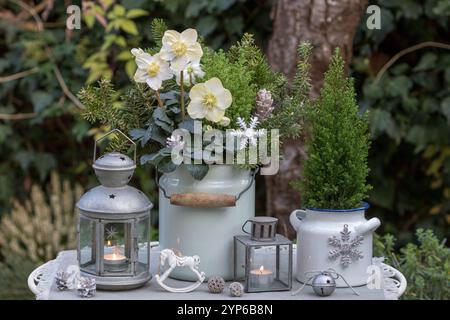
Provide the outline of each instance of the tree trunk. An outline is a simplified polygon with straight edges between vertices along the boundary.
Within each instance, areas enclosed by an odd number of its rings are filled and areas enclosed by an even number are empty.
[[[309,41],[314,48],[310,61],[311,65],[310,73],[312,85],[311,97],[316,98],[322,85],[324,73],[327,69],[330,58],[335,48],[339,47],[348,67],[349,62],[352,57],[352,50],[353,38],[368,0],[276,0],[273,7],[272,16],[274,20],[274,30],[268,45],[268,60],[273,69],[284,73],[291,81],[294,77],[296,72],[297,56],[297,47],[301,41]],[[300,207],[300,193],[289,186],[289,182],[300,177],[302,170],[302,164],[306,155],[303,140],[284,140],[281,149],[284,159],[280,164],[280,169],[277,175],[271,176],[266,176],[266,212],[279,218],[280,232],[291,238],[295,237],[294,231],[289,225],[289,214],[295,209]]]

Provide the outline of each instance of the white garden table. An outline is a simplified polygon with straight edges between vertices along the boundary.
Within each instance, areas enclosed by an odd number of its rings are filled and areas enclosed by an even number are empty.
[[[292,295],[291,291],[277,292],[246,293],[240,298],[233,298],[228,295],[227,289],[221,294],[209,294],[206,282],[196,290],[189,293],[170,293],[159,287],[156,281],[152,280],[144,286],[138,289],[126,291],[99,291],[90,299],[97,300],[216,300],[235,299],[258,300],[293,300],[330,299],[339,300],[343,299],[370,300],[398,299],[406,289],[406,279],[399,271],[383,263],[381,258],[374,258],[374,262],[382,271],[381,287],[377,289],[370,289],[366,286],[354,288],[360,295],[355,295],[350,288],[337,288],[331,296],[325,297],[319,297],[314,294],[311,286],[306,286],[298,295]],[[34,270],[28,278],[28,284],[31,291],[36,295],[36,299],[45,300],[67,300],[80,299],[75,290],[59,291],[54,284],[54,278],[57,271],[66,268],[71,265],[77,265],[76,250],[62,251],[56,259],[48,262]],[[158,262],[159,251],[157,243],[153,243],[151,254],[151,270],[154,275]],[[190,284],[179,280],[168,279],[167,284],[174,287],[183,287]],[[300,287],[302,284],[293,279],[293,291]]]

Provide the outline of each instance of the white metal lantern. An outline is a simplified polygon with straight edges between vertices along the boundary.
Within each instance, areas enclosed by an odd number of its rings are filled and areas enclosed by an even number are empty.
[[[101,185],[90,190],[81,197],[76,206],[79,214],[77,253],[81,274],[95,277],[98,289],[113,290],[132,289],[143,285],[151,279],[150,268],[150,211],[153,206],[147,197],[139,190],[127,185],[131,178],[136,167],[136,151],[135,149],[134,160],[123,154],[116,152],[107,153],[96,160],[96,154],[94,150],[94,162],[93,167]],[[98,142],[113,132],[117,132],[123,135],[136,147],[133,141],[116,128],[95,142],[95,150]]]

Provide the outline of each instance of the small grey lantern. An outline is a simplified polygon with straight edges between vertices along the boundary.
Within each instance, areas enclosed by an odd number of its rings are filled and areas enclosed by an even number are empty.
[[[150,268],[150,211],[153,206],[149,200],[141,191],[127,185],[131,178],[136,167],[136,144],[119,130],[115,129],[99,139],[95,142],[94,159],[93,167],[101,185],[90,190],[81,197],[76,206],[79,214],[77,255],[81,274],[95,278],[98,289],[113,290],[132,289],[143,285],[151,279]],[[96,152],[97,144],[107,136],[114,132],[121,134],[129,140],[134,146],[134,160],[123,154],[116,152],[107,153],[96,160]]]
[[[267,217],[256,217],[247,221],[242,228],[245,233],[249,233],[251,235],[239,235],[234,237],[234,279],[240,281],[244,281],[244,288],[246,292],[280,291],[287,290],[291,290],[292,284],[292,241],[281,235],[275,233],[277,223],[279,219]],[[251,222],[251,233],[245,231],[244,227],[247,222]]]

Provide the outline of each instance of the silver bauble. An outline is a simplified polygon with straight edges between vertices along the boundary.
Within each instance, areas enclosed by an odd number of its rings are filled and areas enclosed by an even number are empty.
[[[336,283],[334,278],[327,272],[322,272],[314,277],[312,281],[312,286],[315,293],[320,296],[328,296],[332,294],[335,290],[336,288]]]

